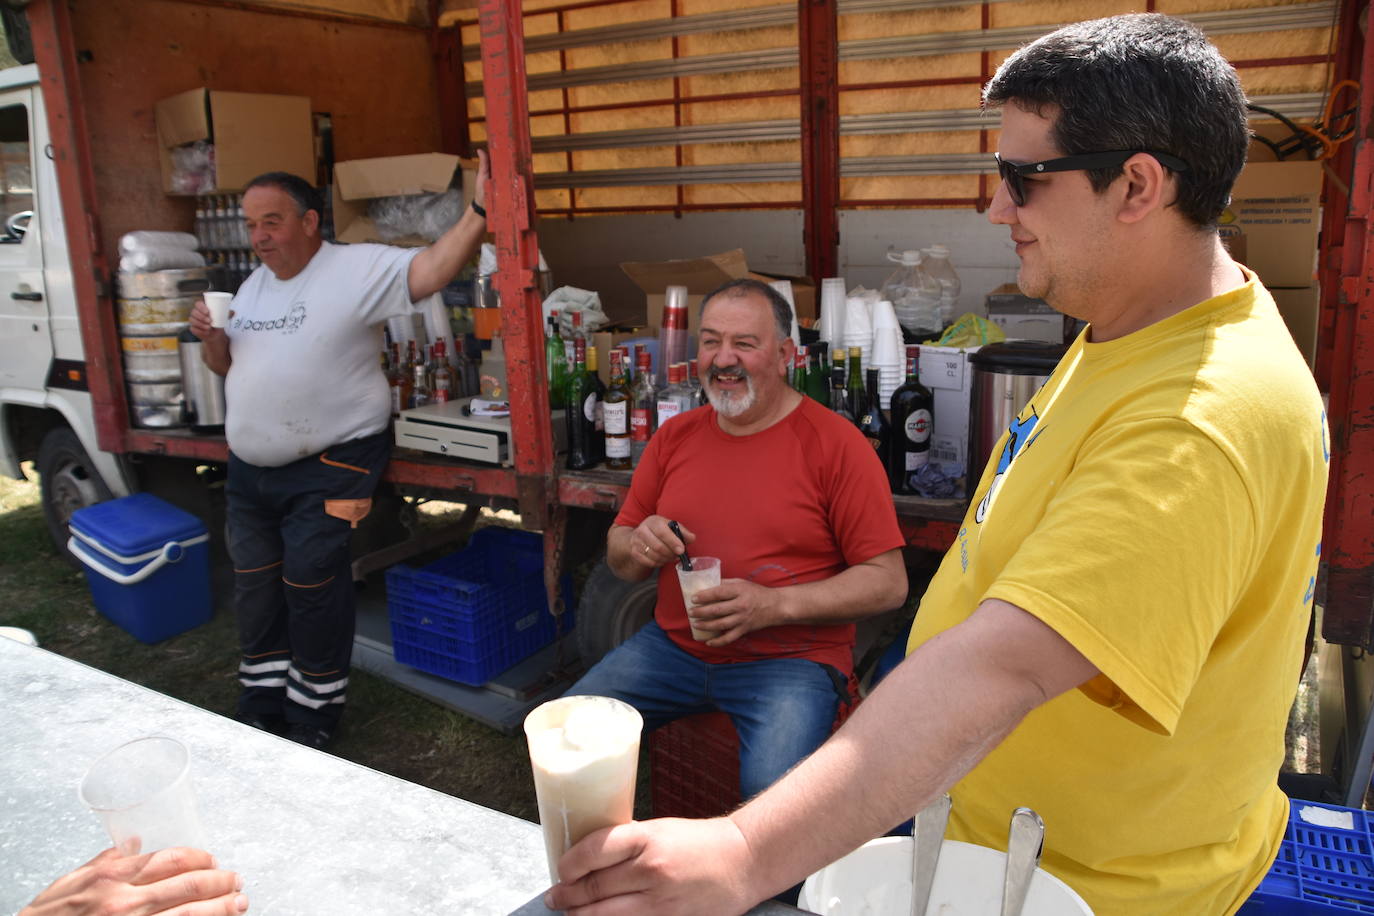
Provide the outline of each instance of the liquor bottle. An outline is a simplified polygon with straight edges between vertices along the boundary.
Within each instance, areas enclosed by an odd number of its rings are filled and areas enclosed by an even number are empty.
[[[595,346],[587,345],[586,350],[586,373],[592,387],[592,393],[587,397],[595,399],[592,408],[592,421],[594,426],[593,449],[596,463],[605,460],[604,401],[607,388],[599,376],[598,354]]]
[[[879,390],[880,370],[871,368],[866,373],[867,395],[865,399],[866,407],[858,422],[859,428],[873,447],[884,467],[888,467],[891,443],[891,428],[883,412]]]
[[[631,399],[624,372],[624,355],[621,349],[615,348],[610,351],[611,382],[603,400],[603,416],[605,451],[607,467],[615,469],[630,469],[632,465],[632,454],[629,415]]]
[[[849,409],[847,393],[845,386],[845,375],[844,362],[842,356],[837,354],[837,358],[831,369],[830,407],[832,411],[852,422],[856,419]],[[842,347],[838,354],[844,353]]]
[[[806,346],[798,346],[795,351],[794,364],[791,375],[791,384],[794,390],[805,394],[807,383],[809,363]]]
[[[687,381],[694,398],[694,402],[693,406],[704,406],[707,402],[704,388],[699,377],[699,368],[697,359],[690,359],[688,362],[688,376]]]
[[[849,352],[848,371],[848,380],[846,384],[846,394],[848,410],[855,422],[859,422],[866,412],[868,406],[864,386],[864,378],[861,371],[862,351],[860,347],[851,347]]]
[[[668,384],[658,392],[656,407],[656,428],[660,428],[668,420],[695,407],[694,394],[685,382],[687,363],[677,363],[668,368]]]
[[[401,411],[409,406],[410,384],[409,377],[405,370],[400,357],[400,348],[398,343],[393,342],[391,346],[390,361],[388,372],[388,382],[391,392],[392,416],[398,416]]]
[[[567,381],[565,415],[567,446],[566,468],[573,470],[580,470],[592,467],[596,462],[592,442],[595,434],[594,421],[594,406],[589,402],[596,397],[586,370],[586,340],[579,337],[574,340],[574,368]]]
[[[413,369],[412,386],[407,407],[414,408],[426,406],[431,402],[431,393],[427,384],[425,368],[422,363],[417,363]]]
[[[558,312],[556,311],[549,316],[545,357],[548,380],[549,401],[551,409],[564,408],[567,383],[566,356],[562,338],[557,330]]]
[[[417,351],[416,342],[413,338],[407,341],[407,351],[405,363],[405,371],[407,375],[413,382],[414,374],[414,368],[419,362]]]
[[[197,248],[202,251],[208,251],[211,247],[209,243],[209,234],[205,200],[204,196],[197,196],[194,214],[194,233],[198,241]]]
[[[434,344],[435,362],[433,373],[432,389],[434,403],[439,404],[447,403],[451,398],[454,386],[454,378],[447,359],[446,348],[442,337]]]
[[[909,344],[906,348],[906,380],[893,393],[890,401],[892,437],[889,471],[893,492],[904,493],[916,492],[910,484],[911,475],[928,462],[930,453],[934,403],[933,392],[919,382],[919,346]]]
[[[805,393],[822,405],[829,406],[830,402],[830,377],[825,364],[826,344],[818,341],[807,349],[810,362],[808,367]]]
[[[687,360],[689,334],[688,325],[687,286],[669,285],[666,289],[659,336],[659,364],[655,382],[662,387],[668,385],[667,376],[671,365]]]
[[[631,448],[633,465],[637,465],[655,429],[657,398],[657,391],[652,370],[651,355],[645,350],[640,350],[637,354],[638,363],[634,381],[631,387],[632,400],[630,414]]]

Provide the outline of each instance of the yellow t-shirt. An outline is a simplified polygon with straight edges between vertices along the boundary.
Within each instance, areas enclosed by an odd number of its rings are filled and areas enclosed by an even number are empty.
[[[1089,344],[1082,335],[996,447],[957,538],[920,604],[908,651],[966,618],[986,598],[1010,601],[1048,624],[1100,669],[1100,676],[1039,708],[955,787],[950,837],[1003,849],[1011,811],[1024,804],[1039,812],[1047,825],[1043,866],[1075,888],[1098,914],[1233,913],[1265,875],[1282,838],[1288,803],[1275,784],[1283,756],[1286,719],[1295,693],[1317,566],[1328,454],[1321,398],[1266,289],[1247,271],[1247,284],[1118,340]]]

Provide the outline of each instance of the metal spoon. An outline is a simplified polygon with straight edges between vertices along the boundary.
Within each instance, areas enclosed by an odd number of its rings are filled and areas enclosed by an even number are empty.
[[[925,916],[934,881],[935,874],[952,803],[951,797],[946,794],[937,799],[916,815],[913,825],[913,847],[911,879],[912,888],[910,916]]]
[[[1020,916],[1033,877],[1040,859],[1043,847],[1044,825],[1040,816],[1031,808],[1021,807],[1016,809],[1011,818],[1008,837],[1008,845],[1001,910],[1001,916]]]
[[[686,542],[679,525],[675,520],[669,520],[668,525],[673,534],[683,543],[683,550],[678,556],[679,567],[685,572],[692,572],[692,563],[686,549]]]

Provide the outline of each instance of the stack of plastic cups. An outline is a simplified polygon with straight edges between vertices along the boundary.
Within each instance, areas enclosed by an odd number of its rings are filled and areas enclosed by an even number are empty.
[[[797,317],[792,285],[789,280],[783,279],[770,282],[770,286],[786,300],[791,310],[792,316],[790,335],[794,345],[800,346],[800,329]]]
[[[844,320],[846,307],[844,278],[837,278],[822,279],[822,293],[819,323],[819,339],[827,342],[832,352],[839,346],[843,346]]]
[[[688,290],[686,286],[671,285],[666,288],[664,308],[661,320],[656,376],[656,386],[661,389],[667,385],[667,367],[675,363],[687,361],[688,355],[688,326],[687,303]]]
[[[879,300],[874,307],[872,355],[870,367],[879,369],[879,392],[884,408],[889,404],[893,393],[903,380],[903,336],[892,303],[886,300]]]
[[[862,367],[870,367],[873,356],[873,327],[866,300],[861,297],[849,297],[846,301],[843,343],[848,348],[860,348],[862,352]]]

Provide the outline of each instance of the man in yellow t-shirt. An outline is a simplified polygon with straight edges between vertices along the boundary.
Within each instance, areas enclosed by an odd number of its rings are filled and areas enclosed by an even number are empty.
[[[1033,806],[1047,822],[1043,866],[1075,888],[1098,914],[1231,914],[1256,887],[1278,850],[1288,805],[1276,786],[1287,714],[1299,677],[1318,556],[1327,468],[1325,422],[1319,393],[1266,291],[1221,245],[1215,227],[1248,148],[1245,102],[1236,74],[1194,25],[1151,13],[1066,26],[1011,55],[985,89],[985,104],[1003,111],[997,163],[1002,180],[988,215],[1008,228],[1020,260],[1020,288],[1089,324],[1048,381],[1014,420],[984,471],[956,542],[922,600],[906,658],[827,743],[773,787],[725,819],[637,823],[594,834],[563,857],[549,904],[579,912],[729,913],[743,910],[910,816],[946,790],[954,796],[950,837],[1002,848],[1013,808]]]

